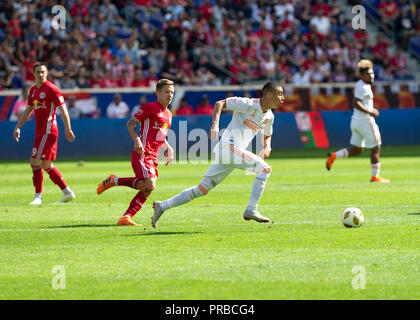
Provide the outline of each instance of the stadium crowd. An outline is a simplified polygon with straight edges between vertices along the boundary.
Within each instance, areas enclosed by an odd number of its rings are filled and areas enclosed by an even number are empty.
[[[390,43],[380,34],[373,40],[364,29],[354,30],[335,0],[111,0],[14,0],[4,0],[0,4],[0,89],[20,89],[28,82],[33,80],[32,67],[35,62],[41,60],[49,65],[49,78],[62,89],[83,88],[150,87],[162,76],[179,84],[196,85],[236,84],[240,82],[267,79],[300,85],[312,83],[355,81],[355,65],[361,57],[374,60],[377,80],[411,79],[406,60],[399,49],[393,56],[389,51]],[[406,45],[410,34],[420,33],[420,10],[410,2],[410,17],[414,14],[409,30],[402,30],[400,41]],[[52,13],[52,6],[61,4],[67,11],[64,31],[54,27],[56,13]],[[386,3],[392,2],[398,18],[407,14],[407,0],[382,0]]]

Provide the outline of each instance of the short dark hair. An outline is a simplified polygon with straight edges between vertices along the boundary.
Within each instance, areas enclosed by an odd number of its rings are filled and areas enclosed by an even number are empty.
[[[42,62],[36,62],[33,66],[33,73],[34,73],[36,68],[41,66],[45,66],[48,70],[47,64],[46,66],[46,63]]]
[[[277,88],[282,86],[274,82],[268,82],[263,86],[262,91],[262,93],[263,97],[266,93],[270,92],[275,93]]]

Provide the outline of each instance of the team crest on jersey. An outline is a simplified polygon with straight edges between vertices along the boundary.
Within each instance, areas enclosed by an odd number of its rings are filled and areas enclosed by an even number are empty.
[[[40,100],[41,99],[44,99],[46,95],[45,92],[41,92],[39,95]]]
[[[255,110],[251,115],[252,118],[255,118],[257,111]]]

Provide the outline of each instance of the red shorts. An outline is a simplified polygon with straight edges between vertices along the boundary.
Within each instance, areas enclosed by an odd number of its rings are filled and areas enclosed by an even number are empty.
[[[56,159],[57,149],[57,136],[50,134],[43,134],[45,135],[40,135],[35,137],[35,139],[32,151],[31,158],[43,160],[51,160],[51,161]]]
[[[131,158],[131,162],[133,170],[136,176],[136,178],[142,179],[158,177],[157,162],[152,159],[144,154],[140,155],[140,154],[134,151],[132,151]]]

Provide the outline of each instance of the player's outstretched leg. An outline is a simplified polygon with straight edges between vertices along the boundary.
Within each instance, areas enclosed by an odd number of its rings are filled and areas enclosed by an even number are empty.
[[[244,220],[254,220],[258,222],[263,222],[265,223],[270,221],[269,218],[264,217],[257,211],[257,207],[265,188],[266,183],[270,175],[271,171],[271,167],[265,167],[256,177],[253,184],[251,195],[248,206],[243,215]]]
[[[326,167],[327,171],[331,170],[332,166],[334,162],[337,158],[348,158],[350,153],[348,149],[344,148],[336,152],[332,152],[327,154]]]
[[[97,188],[97,194],[99,195],[108,189],[115,186],[115,179],[118,177],[115,175],[111,174],[104,180],[100,183],[99,184]]]
[[[207,194],[217,183],[212,179],[208,177],[204,177],[201,182],[197,186],[187,189],[175,196],[165,201],[157,201],[153,202],[154,214],[151,219],[152,221],[152,227],[156,228],[158,220],[164,212],[169,209],[186,203],[194,199],[202,196]]]

